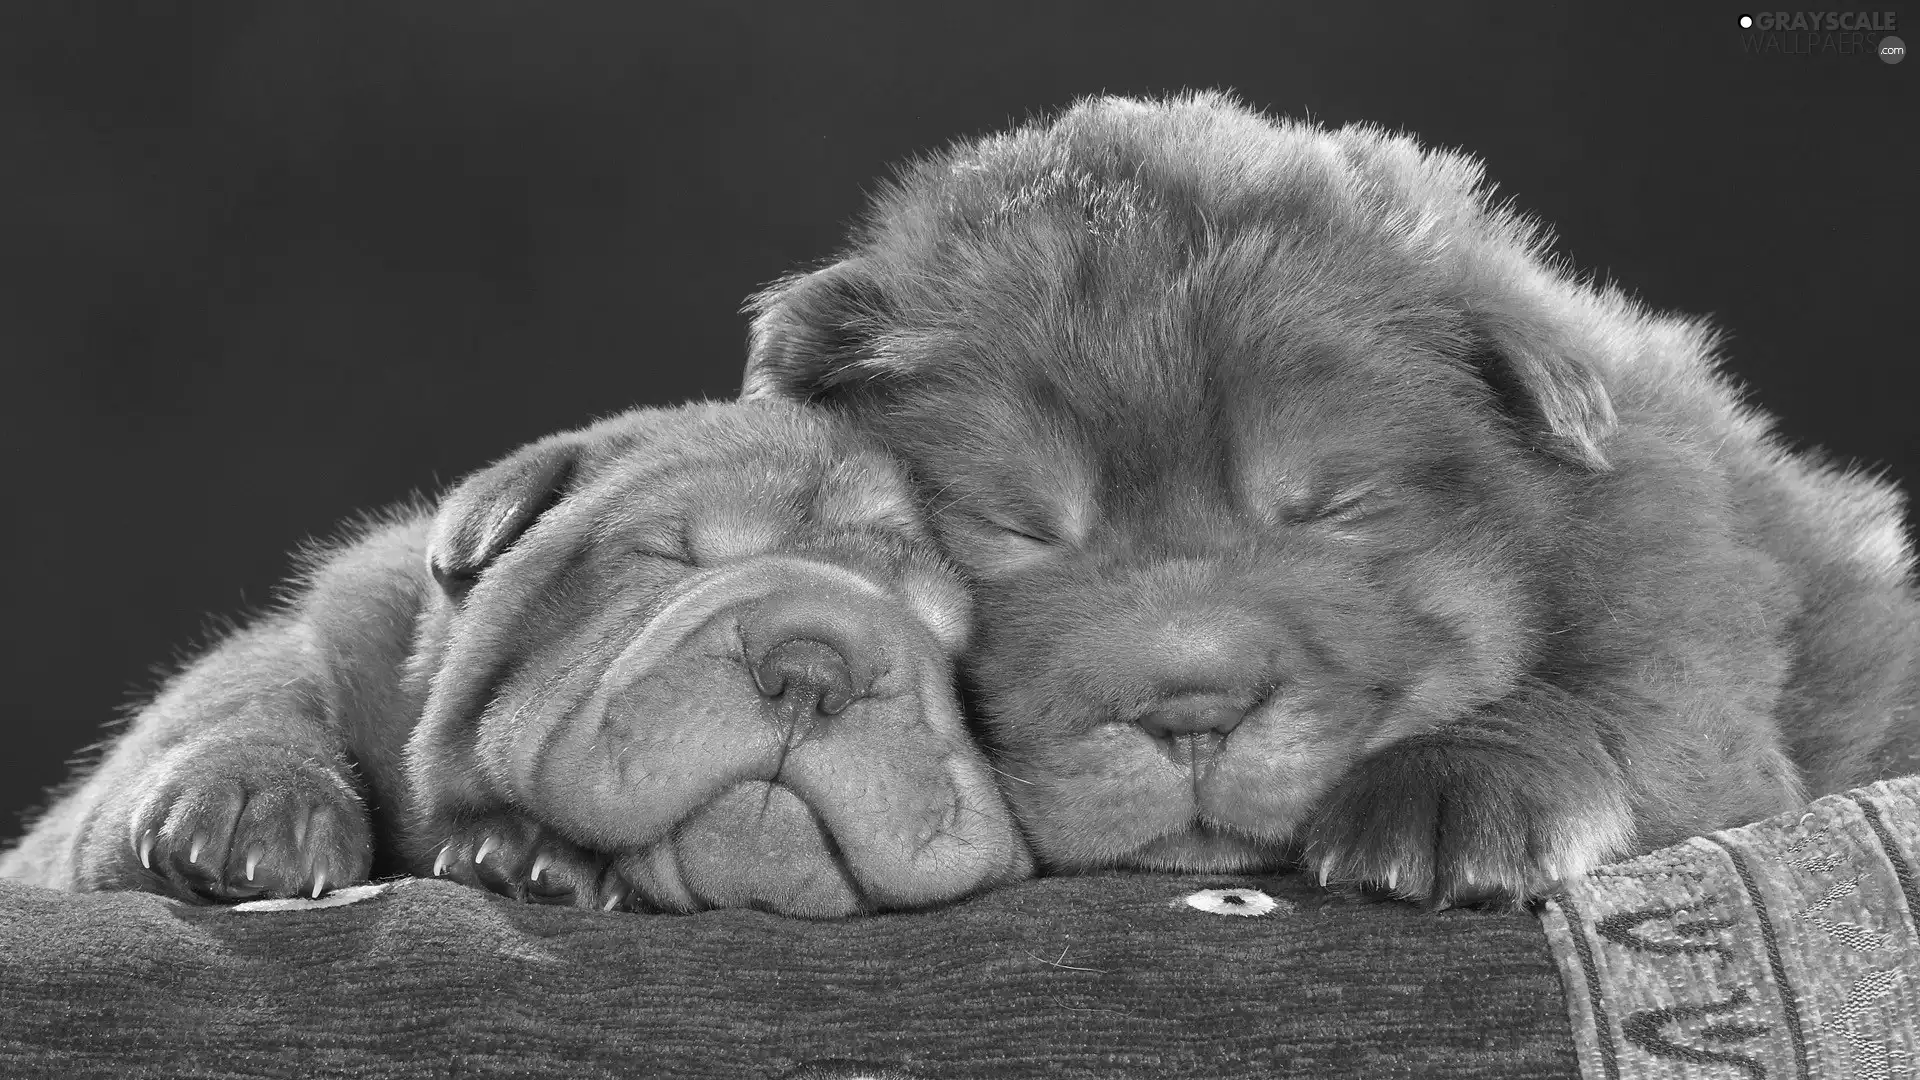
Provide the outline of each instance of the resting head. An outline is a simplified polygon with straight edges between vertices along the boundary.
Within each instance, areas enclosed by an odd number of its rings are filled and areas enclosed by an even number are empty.
[[[918,162],[881,194],[841,260],[778,283],[757,299],[746,398],[803,400],[852,419],[908,462],[943,545],[976,582],[976,638],[964,665],[1015,807],[1044,866],[1233,870],[1281,864],[1292,832],[1349,766],[1390,742],[1442,726],[1514,690],[1551,636],[1555,522],[1585,477],[1605,472],[1613,415],[1585,315],[1544,265],[1528,225],[1488,203],[1475,162],[1372,129],[1279,124],[1215,95],[1154,102],[1109,99]]]
[[[896,465],[838,421],[812,411],[768,402],[636,410],[532,445],[461,483],[442,503],[430,534],[429,564],[443,591],[427,618],[413,676],[428,683],[426,711],[409,748],[411,777],[423,800],[439,807],[513,808],[585,848],[619,857],[622,872],[656,903],[677,908],[756,905],[822,915],[930,904],[1025,872],[1025,850],[955,707],[949,663],[968,635],[969,597],[958,576],[937,553]]]

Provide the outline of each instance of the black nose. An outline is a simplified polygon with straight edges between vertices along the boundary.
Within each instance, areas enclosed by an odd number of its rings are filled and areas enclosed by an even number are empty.
[[[1244,698],[1211,693],[1185,693],[1166,698],[1137,719],[1137,724],[1150,735],[1163,738],[1212,732],[1223,735],[1233,730],[1250,709]]]
[[[854,679],[845,658],[833,647],[819,640],[796,639],[773,645],[751,668],[759,692],[775,702],[779,710],[797,720],[804,720],[816,714],[833,715],[845,709],[855,696]]]

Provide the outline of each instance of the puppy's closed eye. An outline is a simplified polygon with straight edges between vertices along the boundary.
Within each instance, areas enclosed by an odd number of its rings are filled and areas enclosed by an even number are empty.
[[[617,564],[636,568],[658,567],[664,564],[675,568],[698,569],[700,564],[689,551],[665,544],[621,544],[612,547],[608,555]]]
[[[1369,492],[1358,491],[1343,493],[1330,497],[1311,509],[1307,521],[1341,524],[1357,521],[1382,508],[1382,501]]]
[[[1062,542],[1043,527],[1007,524],[999,522],[991,522],[988,526],[1001,534],[1003,539],[1014,542],[1050,547],[1057,546]]]
[[[700,565],[697,541],[691,526],[683,520],[676,520],[669,523],[662,523],[651,528],[633,529],[625,536],[607,538],[601,541],[616,548],[627,558],[645,562],[668,562],[692,568]]]
[[[1065,542],[1044,526],[1011,518],[948,514],[941,521],[949,542],[964,550],[969,563],[990,576],[1018,572],[1066,551]]]
[[[962,512],[950,510],[940,516],[941,524],[973,538],[995,542],[1021,543],[1049,547],[1060,546],[1065,543],[1058,531],[1045,523],[1037,515],[993,509],[982,512]]]
[[[1388,508],[1388,502],[1376,488],[1355,486],[1309,494],[1283,501],[1278,514],[1280,522],[1287,525],[1346,524],[1364,519]]]

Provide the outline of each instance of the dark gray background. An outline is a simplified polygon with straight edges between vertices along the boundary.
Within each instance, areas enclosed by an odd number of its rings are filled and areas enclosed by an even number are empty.
[[[635,404],[732,395],[742,361],[741,298],[788,267],[825,257],[887,163],[1090,93],[1229,86],[1263,107],[1334,123],[1370,119],[1483,155],[1504,191],[1557,226],[1568,255],[1662,307],[1711,314],[1731,333],[1730,361],[1795,437],[1889,468],[1911,486],[1920,470],[1911,381],[1913,114],[1915,67],[1856,56],[1743,55],[1738,10],[1349,2],[1335,15],[1287,16],[1278,4],[1164,4],[1137,16],[1114,4],[584,4],[195,2],[188,16],[127,4],[6,5],[0,16],[0,432],[5,441],[5,751],[0,752],[0,835],[129,696],[152,688],[151,667],[204,640],[209,616],[237,617],[268,599],[292,548],[353,512],[436,487],[536,436]]]

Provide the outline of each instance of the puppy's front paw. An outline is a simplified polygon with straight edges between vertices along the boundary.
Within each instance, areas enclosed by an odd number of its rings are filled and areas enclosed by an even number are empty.
[[[318,896],[328,888],[366,880],[371,862],[371,834],[365,806],[347,778],[345,766],[290,747],[244,742],[182,744],[141,780],[130,801],[131,819],[121,824],[123,844],[98,847],[82,867],[82,880],[91,887],[151,890],[190,900],[234,901],[259,897]]]
[[[617,879],[605,876],[605,860],[517,814],[505,811],[463,820],[432,852],[429,873],[525,902],[582,907],[612,908],[624,906],[628,896]]]
[[[1502,900],[1516,904],[1552,892],[1557,884],[1628,850],[1634,830],[1622,787],[1600,770],[1567,766],[1568,754],[1556,759],[1523,746],[1476,744],[1442,734],[1425,736],[1382,750],[1359,764],[1323,799],[1301,834],[1303,863],[1324,884],[1336,882],[1382,887],[1397,897],[1427,900],[1437,906]]]

